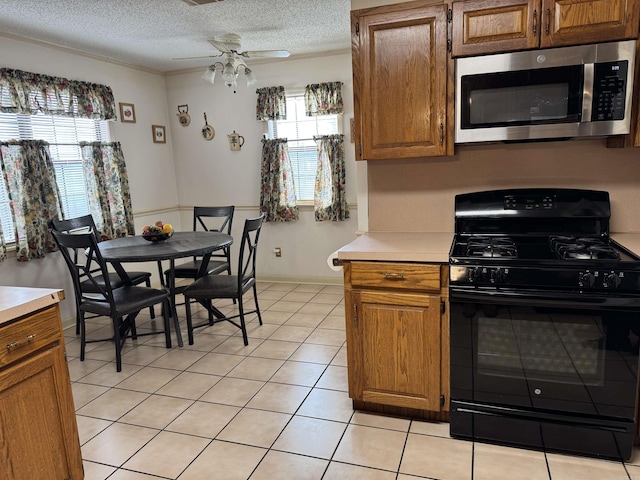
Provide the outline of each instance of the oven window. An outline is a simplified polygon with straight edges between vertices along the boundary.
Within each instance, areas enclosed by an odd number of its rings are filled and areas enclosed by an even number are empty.
[[[622,417],[634,411],[637,383],[640,312],[630,311],[555,307],[551,299],[546,306],[529,306],[524,298],[521,303],[513,299],[501,305],[498,298],[476,303],[457,302],[454,294],[451,298],[451,398],[511,406],[557,410]]]
[[[587,385],[603,385],[604,355],[600,345],[604,338],[604,331],[599,317],[584,317],[577,319],[558,313],[539,316],[534,319],[511,316],[508,308],[502,313],[504,318],[477,317],[477,364],[478,374],[521,378],[529,381],[538,380]]]

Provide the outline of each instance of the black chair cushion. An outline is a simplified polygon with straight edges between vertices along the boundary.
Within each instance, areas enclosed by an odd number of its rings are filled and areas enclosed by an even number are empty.
[[[187,287],[183,292],[185,296],[195,298],[238,298],[238,277],[235,275],[207,275],[196,280]],[[243,293],[253,286],[255,282],[255,278],[251,277],[246,279],[243,283],[242,288]]]
[[[151,277],[150,272],[132,271],[133,272],[126,272],[134,285],[144,282],[146,279]],[[109,278],[112,289],[120,288],[126,284],[117,273],[110,273]],[[91,280],[86,280],[80,283],[81,291],[89,293],[99,293],[98,289]],[[102,287],[104,287],[105,283],[101,274],[93,279]]]
[[[149,306],[161,302],[168,297],[168,291],[151,288],[135,286],[125,286],[112,291],[116,305],[117,315],[122,316],[130,313],[137,312]],[[89,299],[85,299],[81,304],[81,309],[86,312],[109,316],[111,315],[109,303],[99,297],[95,300]]]
[[[196,278],[197,272],[200,270],[201,260],[192,261],[194,260],[175,266],[175,278]],[[210,260],[208,264],[208,269],[207,274],[214,275],[228,270],[228,262],[221,260],[218,261],[214,260]],[[169,270],[164,271],[165,276],[169,274]]]

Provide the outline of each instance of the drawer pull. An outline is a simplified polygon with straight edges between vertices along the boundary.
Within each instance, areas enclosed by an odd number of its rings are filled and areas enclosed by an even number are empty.
[[[17,341],[6,345],[8,351],[11,351],[17,349],[15,348],[21,347],[27,344],[32,342],[35,338],[36,336],[35,334],[31,334],[27,336],[27,340],[25,342],[21,342]]]
[[[386,279],[395,280],[403,279],[405,275],[402,273],[390,273],[386,272],[382,274]]]

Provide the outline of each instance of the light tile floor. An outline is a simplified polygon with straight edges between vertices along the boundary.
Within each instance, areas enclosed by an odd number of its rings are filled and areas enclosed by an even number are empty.
[[[423,478],[444,480],[640,480],[640,450],[636,451],[631,462],[624,463],[502,447],[453,439],[448,436],[448,424],[389,417],[354,411],[347,393],[347,373],[342,286],[259,283],[259,296],[264,325],[260,326],[254,315],[248,325],[250,344],[244,347],[238,328],[223,323],[197,330],[194,346],[165,349],[162,335],[142,337],[125,345],[122,372],[116,373],[113,346],[107,343],[89,344],[85,362],[79,361],[79,342],[69,329],[66,339],[86,480],[133,480],[170,479],[191,480],[326,479],[406,480]],[[139,329],[150,329],[162,323],[143,312],[138,319]],[[108,324],[97,318],[90,334],[108,328]],[[220,308],[226,313],[236,309],[229,301]]]

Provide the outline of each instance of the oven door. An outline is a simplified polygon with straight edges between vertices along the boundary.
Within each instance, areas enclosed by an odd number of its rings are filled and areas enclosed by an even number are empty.
[[[638,337],[640,333],[640,300],[634,297],[585,295],[577,293],[514,291],[450,287],[452,435],[479,437],[510,442],[542,447],[543,439],[521,441],[523,434],[538,438],[541,432],[562,424],[570,425],[571,439],[577,435],[592,440],[589,434],[596,430],[618,433],[633,440],[638,364]],[[478,433],[485,421],[485,433]],[[556,432],[553,437],[560,439],[562,435]]]

